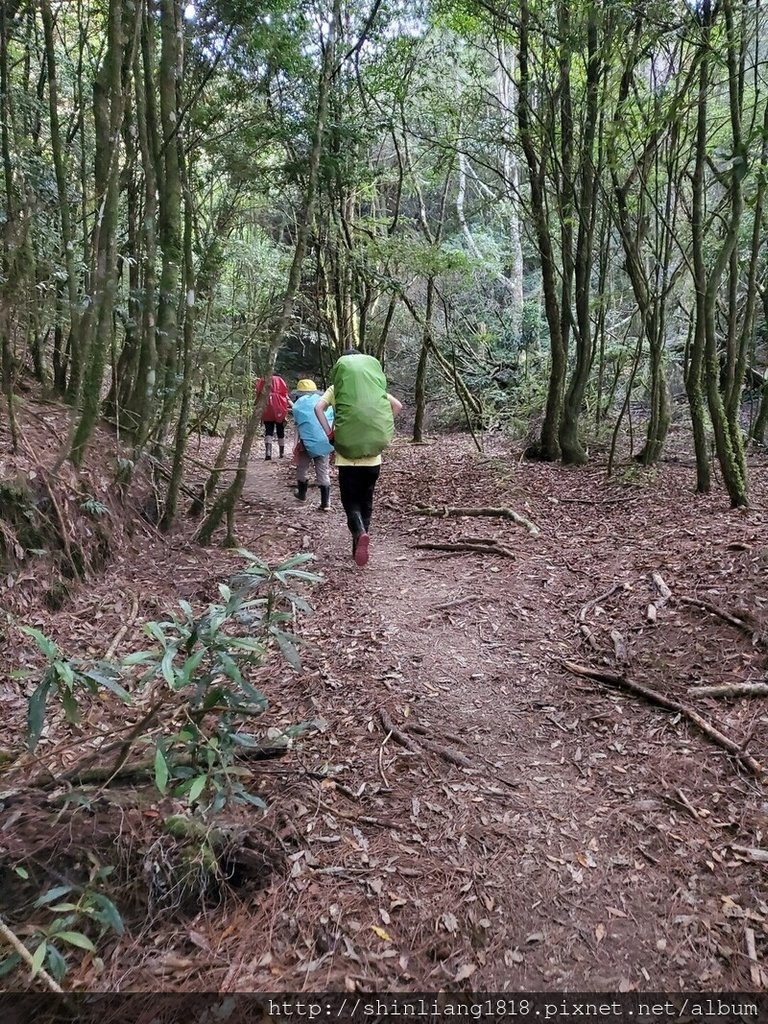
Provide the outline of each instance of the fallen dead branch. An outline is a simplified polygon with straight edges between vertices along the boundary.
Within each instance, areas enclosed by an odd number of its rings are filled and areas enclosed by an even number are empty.
[[[517,556],[512,550],[492,538],[485,540],[467,538],[456,542],[421,542],[414,545],[415,548],[425,550],[434,550],[452,552],[466,552],[480,554],[497,555],[513,559]]]
[[[153,779],[155,770],[154,759],[146,759],[129,763],[122,761],[118,766],[94,767],[77,766],[64,775],[58,776],[49,773],[27,780],[23,785],[0,793],[0,799],[5,806],[9,806],[33,792],[46,792],[69,784],[81,786],[98,785],[105,787],[134,779]],[[285,756],[290,748],[284,745],[244,748],[238,755],[238,760],[251,761],[269,760]],[[194,763],[192,758],[183,757],[175,760],[174,765],[180,767],[191,767]],[[90,765],[94,760],[90,756],[85,763]]]
[[[756,863],[768,863],[768,850],[746,847],[734,844],[731,844],[731,850]]]
[[[0,917],[0,935],[26,963],[31,969],[34,976],[39,977],[42,982],[52,991],[56,993],[63,993],[63,989],[59,985],[44,968],[38,967],[35,975],[35,966],[32,954],[27,949],[11,929],[10,929]]]
[[[768,696],[768,683],[739,683],[731,684],[692,687],[687,690],[690,695],[715,697],[738,696]]]
[[[438,507],[416,505],[417,514],[439,518],[456,517],[486,517],[505,518],[524,528],[532,536],[540,536],[540,529],[524,516],[507,507],[487,507],[477,508],[444,506]]]
[[[765,769],[755,758],[745,752],[743,747],[727,736],[692,709],[657,692],[616,673],[584,666],[565,660],[563,664],[567,671],[579,676],[592,679],[623,690],[674,713],[681,715],[714,743],[731,754],[757,778],[764,780],[766,775]]]

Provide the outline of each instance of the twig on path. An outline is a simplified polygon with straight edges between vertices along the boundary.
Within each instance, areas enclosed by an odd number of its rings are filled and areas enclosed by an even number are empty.
[[[681,803],[694,819],[701,821],[700,816],[698,812],[690,802],[682,790],[678,789],[676,793]]]
[[[761,763],[744,751],[743,747],[727,736],[692,709],[657,692],[616,673],[595,669],[568,661],[563,661],[564,668],[573,674],[619,688],[684,717],[713,742],[730,753],[738,760],[758,779],[765,781],[766,772]]]
[[[745,925],[745,942],[750,963],[750,976],[752,984],[759,988],[763,988],[763,979],[757,956],[755,938],[755,933],[753,929]]]
[[[585,623],[587,613],[595,606],[611,597],[615,593],[620,591],[624,592],[629,590],[629,584],[625,582],[621,582],[613,585],[608,591],[601,595],[588,601],[582,608],[579,614],[579,621]]]
[[[560,504],[576,504],[594,506],[604,506],[616,504],[622,504],[632,500],[639,495],[629,495],[627,496],[604,499],[566,498],[558,498],[557,501]]]
[[[476,508],[444,506],[440,507],[435,507],[416,504],[416,514],[438,518],[459,517],[486,517],[505,518],[524,528],[532,536],[540,536],[540,529],[524,516],[507,507],[488,507]]]
[[[5,923],[0,917],[0,934],[6,941],[33,971],[33,976],[39,977],[51,991],[59,994],[65,992],[44,968],[38,967],[35,975],[34,971],[35,967],[33,956],[11,929]]]
[[[479,600],[479,595],[469,595],[458,599],[450,601],[446,603],[435,606],[430,613],[421,620],[422,624],[429,622],[440,614],[445,612],[475,601]]]
[[[629,659],[627,645],[625,638],[618,630],[612,630],[610,635],[614,648],[615,659],[619,664],[623,664],[627,663]]]
[[[742,683],[689,687],[688,695],[717,697],[736,696],[768,696],[768,683],[751,683]]]
[[[652,580],[657,591],[658,595],[654,602],[657,608],[662,608],[672,596],[672,592],[662,577],[657,571],[652,574]]]

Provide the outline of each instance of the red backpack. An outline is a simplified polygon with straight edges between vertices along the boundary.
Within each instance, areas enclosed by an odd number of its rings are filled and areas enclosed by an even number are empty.
[[[270,395],[262,415],[262,422],[268,422],[283,423],[286,419],[288,408],[288,388],[282,377],[273,374],[271,384]],[[264,384],[264,379],[260,378],[257,383],[256,390],[256,399],[261,395]]]

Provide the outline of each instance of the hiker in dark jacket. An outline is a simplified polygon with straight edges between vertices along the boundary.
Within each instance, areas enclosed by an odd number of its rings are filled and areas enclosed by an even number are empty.
[[[332,384],[315,406],[315,413],[329,440],[333,441],[336,453],[335,462],[338,472],[340,496],[353,542],[353,559],[360,567],[368,563],[370,542],[369,531],[372,517],[374,493],[380,472],[383,451],[390,443],[394,430],[394,418],[402,409],[401,403],[388,393],[384,373],[377,359],[349,348],[335,365],[332,372]],[[332,427],[326,415],[328,409],[334,409],[335,420]]]

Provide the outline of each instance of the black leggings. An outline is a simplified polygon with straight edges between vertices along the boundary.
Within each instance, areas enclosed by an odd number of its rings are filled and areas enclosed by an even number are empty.
[[[360,534],[360,519],[366,532],[369,530],[372,515],[374,491],[380,474],[380,465],[374,466],[338,466],[338,477],[341,502],[347,517],[348,528],[354,537]]]
[[[264,421],[265,435],[268,438],[272,438],[275,431],[275,426],[277,429],[277,436],[278,440],[283,440],[285,433],[285,423],[283,422],[276,423],[273,421]]]

